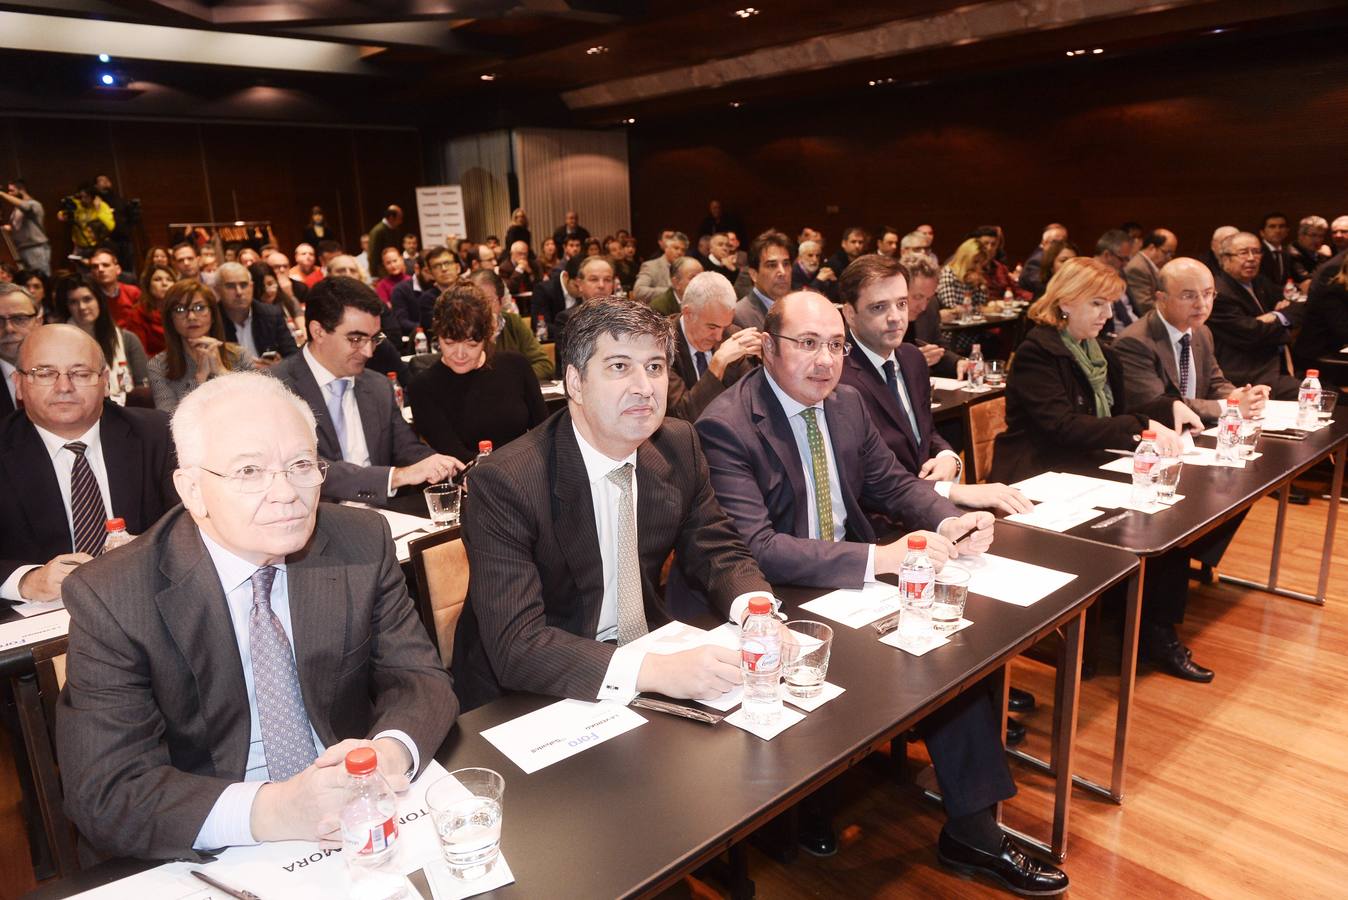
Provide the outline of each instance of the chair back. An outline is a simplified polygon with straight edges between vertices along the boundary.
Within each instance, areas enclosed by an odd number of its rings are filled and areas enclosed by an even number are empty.
[[[966,405],[966,432],[970,437],[968,482],[973,483],[984,483],[992,466],[995,437],[1007,429],[1005,418],[1006,408],[1005,395]]]
[[[447,670],[452,663],[455,631],[467,600],[469,580],[468,558],[459,527],[454,526],[411,541],[408,546],[416,582],[417,606],[424,625],[438,649],[443,663]]]
[[[60,691],[65,681],[67,638],[63,636],[34,645],[31,650],[34,666],[34,672],[12,676],[11,681],[19,724],[33,785],[41,825],[56,873],[60,878],[72,875],[80,869],[74,828],[64,813],[63,794],[55,751],[55,710]]]

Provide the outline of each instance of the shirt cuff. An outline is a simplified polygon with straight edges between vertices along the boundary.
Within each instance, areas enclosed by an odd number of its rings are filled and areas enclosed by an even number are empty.
[[[1274,311],[1275,316],[1283,326],[1285,328],[1290,327],[1290,321],[1286,315],[1280,311]]]
[[[780,612],[781,602],[771,594],[764,591],[751,591],[740,595],[733,600],[729,615],[729,621],[737,627],[741,625],[750,599],[757,596],[766,596],[772,601],[774,614],[780,618],[784,618]]]
[[[388,470],[387,486],[386,489],[387,497],[391,498],[395,495],[396,491],[392,484],[393,476],[395,467],[390,466]]]
[[[269,782],[263,781],[248,781],[231,784],[220,794],[202,826],[193,845],[195,850],[212,850],[232,846],[258,844],[251,831],[251,808],[261,787]]]
[[[949,500],[952,487],[955,482],[949,481],[939,481],[934,483],[933,488],[938,495]]]
[[[404,745],[408,751],[411,759],[411,768],[406,774],[409,779],[420,771],[420,765],[419,754],[415,742],[405,732],[395,729],[389,729],[376,734],[371,740],[377,740],[384,737],[395,739]]]
[[[27,598],[22,597],[19,591],[19,585],[28,572],[42,567],[36,565],[24,565],[16,568],[0,587],[0,599],[19,602],[26,602]]]
[[[639,673],[646,654],[644,650],[631,646],[623,646],[615,650],[600,686],[596,699],[601,700],[614,700],[625,704],[636,696]]]
[[[875,565],[876,545],[872,544],[868,548],[868,554],[864,578],[864,582],[872,582],[876,581],[875,572]]]

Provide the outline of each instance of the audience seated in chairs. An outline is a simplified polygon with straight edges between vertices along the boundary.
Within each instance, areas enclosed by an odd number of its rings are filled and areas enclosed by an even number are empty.
[[[64,276],[56,282],[55,293],[58,309],[66,314],[66,321],[93,337],[102,349],[111,374],[109,381],[109,395],[115,403],[126,405],[131,392],[148,387],[148,361],[144,350],[136,335],[115,325],[110,308],[98,286],[87,276]],[[139,405],[148,405],[148,390],[142,390]]]
[[[183,279],[175,284],[166,295],[161,313],[168,325],[165,329],[165,350],[148,361],[149,380],[155,407],[169,413],[194,389],[209,380],[232,371],[245,371],[253,367],[254,357],[240,346],[225,341],[223,323],[215,292],[195,279]]]

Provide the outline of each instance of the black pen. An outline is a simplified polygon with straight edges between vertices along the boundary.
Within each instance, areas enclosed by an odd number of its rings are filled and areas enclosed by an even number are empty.
[[[199,870],[191,870],[191,874],[209,885],[239,900],[260,900],[259,896],[247,890],[234,889],[224,884]]]
[[[956,545],[959,543],[964,541],[973,535],[979,530],[979,526],[974,526],[957,538],[952,541],[952,545]]]

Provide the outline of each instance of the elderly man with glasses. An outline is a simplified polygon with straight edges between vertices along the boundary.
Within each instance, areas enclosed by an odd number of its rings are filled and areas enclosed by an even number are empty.
[[[1260,237],[1248,232],[1236,232],[1219,245],[1218,258],[1221,270],[1215,277],[1216,296],[1208,324],[1214,337],[1217,360],[1226,377],[1236,384],[1260,384],[1270,386],[1273,399],[1284,400],[1296,399],[1299,382],[1285,370],[1286,348],[1292,340],[1292,333],[1304,311],[1304,304],[1290,304],[1281,298],[1281,289],[1259,273],[1264,252]]]
[[[0,391],[0,420],[16,409],[17,382],[15,378],[22,345],[33,330],[43,324],[43,311],[41,305],[21,286],[6,282],[0,282],[0,374],[6,390]]]
[[[328,277],[314,284],[306,307],[308,339],[303,350],[268,370],[308,402],[317,421],[319,455],[332,465],[322,492],[325,500],[352,500],[383,506],[404,486],[438,483],[456,474],[464,465],[456,458],[438,454],[419,441],[403,417],[388,378],[365,368],[384,336],[379,327],[384,305],[371,287],[350,277]]]
[[[156,410],[119,407],[107,400],[109,370],[101,349],[93,338],[72,324],[35,327],[23,345],[12,380],[24,414],[10,416],[0,424],[0,475],[7,487],[0,495],[0,598],[8,601],[56,605],[66,576],[102,551],[108,519],[122,518],[129,533],[142,533],[179,500],[170,479],[174,464],[166,414]]]

